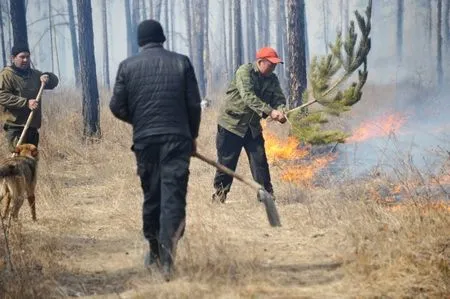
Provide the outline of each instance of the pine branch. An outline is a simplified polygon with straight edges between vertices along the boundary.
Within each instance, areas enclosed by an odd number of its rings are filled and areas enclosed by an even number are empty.
[[[305,94],[305,98],[311,98],[313,99],[298,107],[286,112],[288,118],[293,127],[293,133],[299,137],[302,141],[313,144],[317,144],[333,142],[344,142],[346,133],[338,131],[321,131],[320,127],[327,115],[339,116],[341,112],[349,111],[351,106],[359,102],[362,96],[362,89],[366,82],[368,74],[367,67],[367,57],[371,48],[371,41],[370,37],[371,25],[372,0],[369,0],[368,5],[365,11],[366,17],[361,16],[358,11],[355,11],[356,22],[361,33],[361,37],[358,44],[358,35],[355,29],[355,22],[351,20],[345,40],[343,41],[341,32],[338,32],[335,42],[328,45],[331,53],[320,58],[316,57],[313,58],[310,66],[309,77],[310,89]],[[307,107],[315,103],[321,104],[322,108],[318,112],[321,118],[308,114]],[[343,89],[340,87],[358,70],[358,81],[350,84],[347,88]]]

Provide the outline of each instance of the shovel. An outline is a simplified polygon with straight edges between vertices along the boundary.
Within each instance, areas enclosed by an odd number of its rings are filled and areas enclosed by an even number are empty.
[[[19,139],[16,145],[17,146],[21,145],[28,129],[34,116],[35,110],[32,110],[29,115],[26,123]],[[41,82],[41,84],[40,88],[36,97],[36,102],[40,103],[39,102],[44,88],[46,83],[45,82]]]
[[[281,226],[279,215],[272,195],[265,190],[262,186],[253,180],[247,179],[236,173],[230,169],[203,155],[197,152],[195,152],[193,156],[201,160],[223,172],[233,177],[257,191],[259,200],[263,202],[267,215],[269,223],[273,227],[277,227]]]

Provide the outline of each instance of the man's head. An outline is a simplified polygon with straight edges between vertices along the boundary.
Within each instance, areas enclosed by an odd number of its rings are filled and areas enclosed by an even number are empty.
[[[279,57],[277,53],[273,48],[269,47],[264,47],[260,49],[259,49],[256,55],[258,68],[262,75],[267,76],[271,74],[275,69],[276,65],[283,62]]]
[[[150,20],[145,20],[140,23],[137,31],[138,45],[141,47],[149,43],[161,43],[165,42],[166,38],[164,34],[163,29],[160,23],[156,20],[148,19]]]
[[[27,45],[14,45],[11,50],[11,60],[14,66],[20,69],[27,70],[30,66],[30,61],[31,63],[30,56],[30,51]]]

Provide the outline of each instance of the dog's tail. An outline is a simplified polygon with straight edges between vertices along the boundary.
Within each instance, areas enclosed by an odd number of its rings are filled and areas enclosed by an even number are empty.
[[[15,164],[6,164],[4,165],[0,165],[0,177],[5,177],[18,175],[19,173],[19,171]]]

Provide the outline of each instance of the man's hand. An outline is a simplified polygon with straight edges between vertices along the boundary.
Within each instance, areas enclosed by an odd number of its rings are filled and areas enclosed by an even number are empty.
[[[50,77],[46,74],[40,76],[40,80],[41,82],[46,84],[48,82],[49,78]]]
[[[35,99],[29,99],[28,102],[28,107],[30,110],[34,110],[38,108],[39,104],[37,100]]]
[[[287,119],[283,112],[279,110],[275,110],[275,109],[271,111],[270,115],[271,119],[275,120],[283,124],[284,123],[288,120]]]

